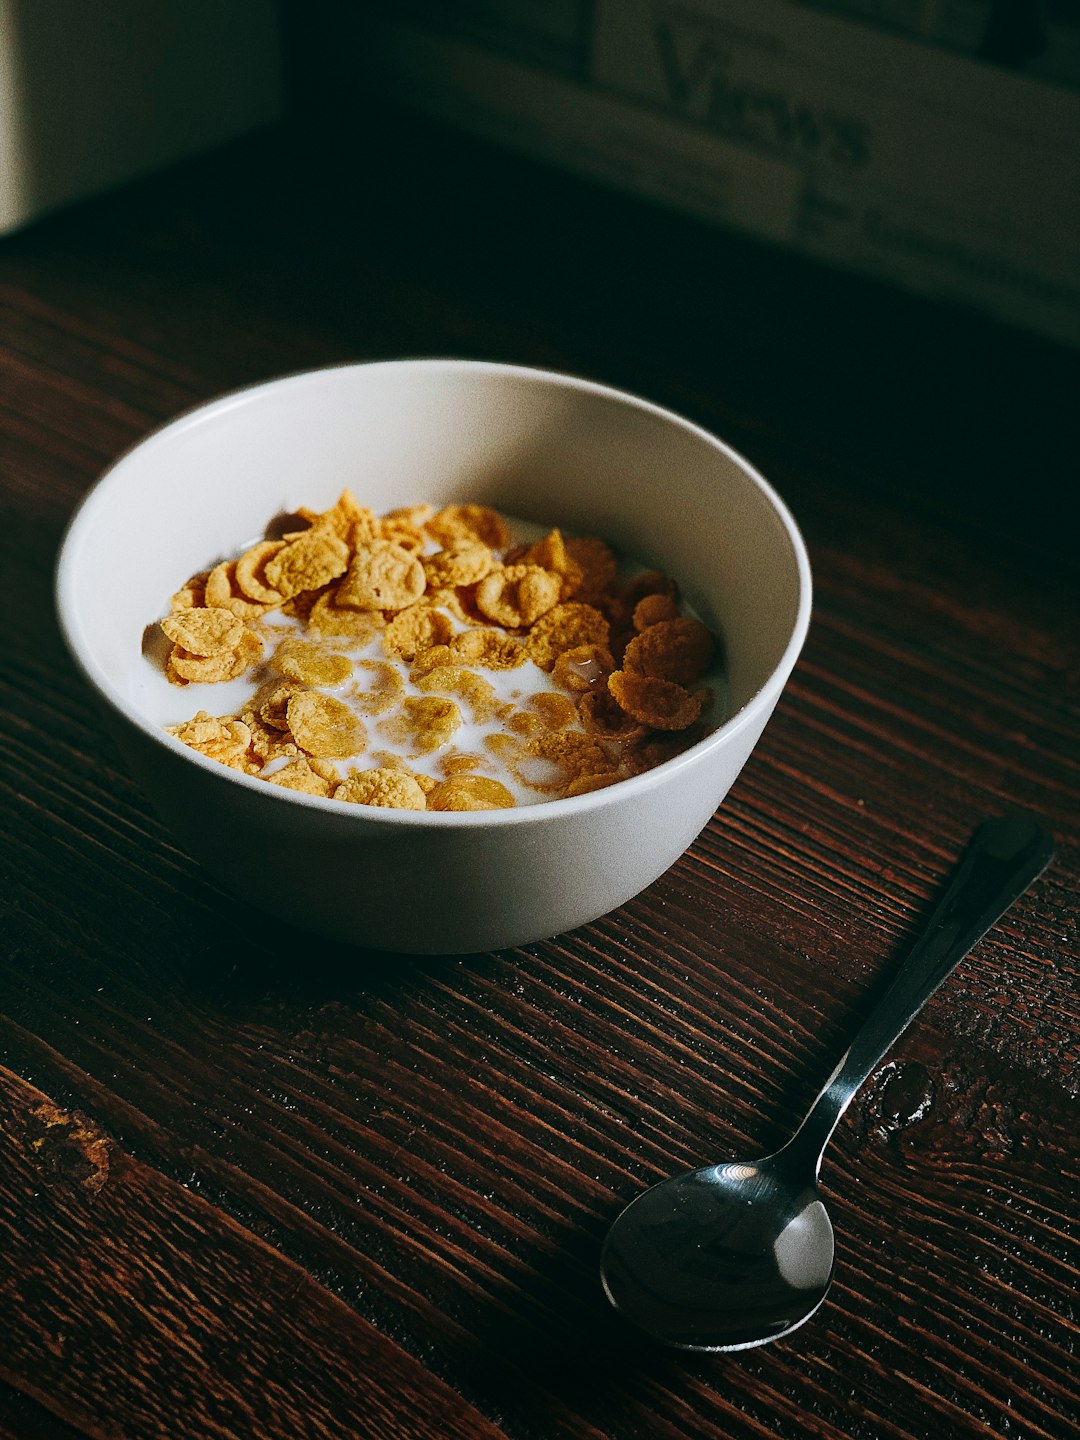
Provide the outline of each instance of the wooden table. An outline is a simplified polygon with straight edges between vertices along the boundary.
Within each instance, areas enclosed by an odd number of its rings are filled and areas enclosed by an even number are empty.
[[[321,157],[303,127],[272,132],[45,221],[0,245],[0,418],[5,666],[3,940],[0,997],[0,1434],[4,1440],[302,1437],[673,1440],[701,1437],[1061,1437],[1075,1431],[1078,1386],[1069,1366],[1077,1183],[1076,758],[1066,679],[1077,618],[1064,496],[1075,475],[1076,357],[995,325],[826,271],[416,124],[382,125],[374,150],[348,136]],[[765,736],[720,812],[672,871],[623,909],[573,934],[501,954],[414,960],[331,949],[227,897],[177,848],[126,775],[60,642],[51,606],[51,566],[69,512],[110,458],[175,412],[228,388],[317,364],[409,354],[474,355],[553,366],[635,389],[718,430],[763,469],[794,509],[813,553],[817,607],[808,645]],[[770,1150],[786,1136],[898,960],[979,818],[1016,804],[1040,814],[1059,839],[1059,858],[925,1010],[842,1122],[823,1175],[838,1238],[838,1282],[816,1320],[785,1341],[740,1355],[687,1357],[638,1342],[608,1312],[596,1279],[599,1245],[613,1215],[648,1182],[712,1158]]]

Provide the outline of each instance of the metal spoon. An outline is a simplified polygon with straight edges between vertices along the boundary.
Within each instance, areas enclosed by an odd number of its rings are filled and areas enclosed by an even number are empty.
[[[621,1212],[608,1234],[601,1259],[601,1278],[609,1300],[623,1316],[657,1340],[687,1350],[729,1351],[754,1347],[788,1334],[812,1316],[828,1293],[834,1269],[834,1235],[817,1183],[823,1150],[854,1094],[955,966],[1044,869],[1054,854],[1052,840],[1035,821],[1020,815],[987,820],[976,832],[955,875],[922,936],[861,1029],[793,1138],[778,1152],[763,1159],[706,1166],[653,1186]]]

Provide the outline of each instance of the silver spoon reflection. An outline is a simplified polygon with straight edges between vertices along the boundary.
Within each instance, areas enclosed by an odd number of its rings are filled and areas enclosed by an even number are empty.
[[[653,1186],[629,1205],[615,1220],[602,1251],[601,1278],[609,1300],[624,1317],[659,1341],[685,1349],[723,1351],[751,1348],[786,1335],[810,1318],[826,1298],[834,1268],[834,1232],[817,1186],[822,1152],[855,1092],[958,963],[1043,870],[1053,856],[1052,840],[1034,821],[1020,815],[987,820],[974,836],[953,879],[922,936],[875,1007],[792,1140],[772,1156],[703,1167]]]

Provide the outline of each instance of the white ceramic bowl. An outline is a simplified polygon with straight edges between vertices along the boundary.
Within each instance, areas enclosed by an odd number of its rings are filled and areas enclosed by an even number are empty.
[[[417,360],[344,366],[292,376],[226,396],[166,425],[118,460],[85,499],[69,527],[58,562],[57,595],[61,626],[72,654],[105,705],[124,755],[168,826],[221,883],[245,899],[315,932],[361,945],[404,952],[459,953],[525,943],[581,925],[628,900],[668,868],[706,824],[746,761],[799,654],[809,623],[811,582],[805,547],[787,510],[759,474],[720,440],[671,412],[611,388],[539,370],[467,361]],[[186,576],[257,538],[272,515],[298,506],[327,507],[346,485],[377,512],[415,501],[479,500],[516,516],[604,537],[631,556],[678,578],[687,602],[724,639],[731,718],[686,753],[644,775],[586,795],[502,812],[423,813],[360,807],[289,792],[207,760],[165,733],[146,707],[142,633]]]

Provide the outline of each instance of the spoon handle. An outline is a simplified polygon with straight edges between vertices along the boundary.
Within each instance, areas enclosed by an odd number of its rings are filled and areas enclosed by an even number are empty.
[[[976,943],[985,934],[1045,868],[1055,853],[1052,838],[1030,817],[1015,814],[987,820],[976,831],[953,878],[924,931],[887,990],[868,1017],[785,1152],[803,1158],[815,1156],[815,1174],[826,1144],[853,1096],[932,995]]]

